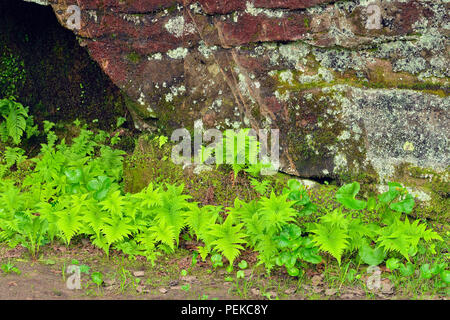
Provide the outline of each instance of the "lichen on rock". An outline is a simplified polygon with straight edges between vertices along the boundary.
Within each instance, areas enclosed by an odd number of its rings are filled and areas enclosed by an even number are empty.
[[[243,127],[280,129],[281,171],[305,177],[332,178],[343,180],[362,178],[380,183],[395,177],[398,166],[407,163],[416,167],[443,170],[448,166],[449,110],[448,92],[449,2],[441,0],[370,1],[366,0],[332,1],[323,0],[305,1],[284,0],[274,1],[215,1],[211,0],[130,2],[86,0],[48,0],[64,25],[64,12],[68,5],[77,3],[96,13],[97,20],[90,14],[82,14],[82,29],[76,32],[86,43],[91,55],[111,78],[136,104],[135,116],[142,123],[158,118],[163,127],[170,130],[180,126],[192,127],[195,120],[201,118],[206,127],[221,129]],[[380,10],[380,28],[367,28],[368,15],[367,6],[377,4]],[[140,18],[118,19],[119,13]]]

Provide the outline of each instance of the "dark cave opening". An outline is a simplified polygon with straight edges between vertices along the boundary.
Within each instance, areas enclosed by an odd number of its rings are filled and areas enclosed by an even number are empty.
[[[115,126],[117,117],[121,116],[131,120],[125,106],[125,102],[121,92],[102,71],[98,65],[89,56],[85,48],[80,46],[74,34],[60,25],[51,7],[17,0],[1,0],[0,5],[0,99],[14,96],[22,105],[30,107],[30,112],[38,123],[44,120],[69,122],[76,119],[85,120],[92,128],[96,127],[106,130]]]

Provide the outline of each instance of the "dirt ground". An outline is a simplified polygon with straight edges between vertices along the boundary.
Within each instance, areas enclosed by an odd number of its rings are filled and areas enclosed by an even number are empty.
[[[95,300],[99,299],[112,300],[171,299],[207,300],[252,299],[256,300],[271,299],[294,299],[298,300],[311,299],[349,300],[362,299],[403,299],[387,279],[382,279],[382,288],[376,292],[370,292],[360,283],[350,285],[333,282],[334,275],[329,272],[325,277],[322,269],[308,270],[301,281],[289,276],[281,271],[268,276],[259,268],[254,267],[255,258],[252,253],[242,255],[250,264],[250,268],[244,270],[245,279],[236,279],[236,271],[228,274],[224,267],[214,270],[209,261],[203,262],[199,260],[196,264],[192,266],[192,253],[186,249],[180,249],[175,254],[160,257],[153,266],[144,259],[129,260],[122,254],[113,252],[108,259],[102,252],[88,243],[79,243],[68,248],[57,245],[43,248],[41,256],[35,261],[31,260],[25,248],[17,247],[13,249],[6,247],[0,247],[0,264],[10,263],[20,270],[20,274],[0,272],[0,300],[73,300]],[[69,289],[67,283],[72,274],[67,273],[68,266],[75,263],[90,270],[81,273],[81,289]],[[93,272],[101,272],[103,279],[102,286],[97,286],[92,280]],[[422,298],[445,299],[442,295]]]

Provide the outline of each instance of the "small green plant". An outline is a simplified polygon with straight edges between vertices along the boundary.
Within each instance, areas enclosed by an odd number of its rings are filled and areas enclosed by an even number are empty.
[[[28,138],[37,133],[37,127],[33,125],[33,118],[28,115],[28,108],[17,102],[12,99],[0,99],[0,115],[4,117],[4,121],[0,123],[0,137],[3,142],[7,142],[11,140],[13,144],[18,145],[21,141],[24,133],[26,133]]]
[[[118,117],[116,123],[116,128],[118,128],[122,126],[126,121],[126,118],[122,117]]]
[[[317,211],[317,206],[311,201],[309,192],[306,187],[297,180],[293,179],[290,179],[287,184],[287,188],[283,189],[283,194],[288,194],[288,200],[293,201],[294,203],[294,207],[298,208],[299,213],[297,214],[300,216],[309,216]]]
[[[314,264],[318,264],[322,261],[322,257],[318,253],[318,249],[313,244],[311,237],[301,237],[301,228],[294,224],[290,224],[283,227],[282,231],[275,237],[275,241],[278,251],[275,260],[276,265],[281,266],[285,266],[289,275],[294,276],[299,276],[301,272],[302,261]]]
[[[20,276],[21,272],[13,263],[12,263],[8,261],[8,262],[1,265],[1,269],[4,273],[9,274],[13,272]]]
[[[181,288],[181,289],[187,293],[187,291],[188,293],[190,289],[190,285],[188,284],[184,284],[186,285],[182,285]]]
[[[279,268],[302,281],[306,269],[330,256],[337,260],[340,271],[334,277],[342,287],[345,280],[353,284],[360,276],[358,272],[360,264],[375,266],[385,262],[394,275],[409,277],[418,270],[421,282],[434,282],[436,288],[448,284],[448,267],[432,256],[446,251],[441,245],[443,238],[418,220],[413,221],[408,215],[414,209],[414,200],[400,184],[389,182],[387,191],[366,201],[358,196],[360,185],[356,182],[341,187],[336,193],[336,203],[319,208],[313,203],[311,191],[299,181],[291,178],[284,189],[274,188],[270,190],[268,180],[260,181],[257,175],[262,167],[258,163],[232,167],[236,175],[243,170],[253,177],[253,185],[262,196],[249,201],[236,198],[233,205],[226,208],[192,202],[181,184],[151,183],[139,192],[131,194],[124,191],[123,162],[125,153],[112,146],[112,138],[103,131],[89,131],[80,121],[76,122],[78,135],[68,143],[56,135],[53,123],[46,121],[43,126],[47,141],[42,144],[38,156],[29,159],[25,158],[25,151],[17,147],[6,147],[3,153],[0,180],[0,241],[8,243],[12,247],[19,245],[26,247],[34,260],[38,257],[42,246],[51,243],[62,243],[68,246],[81,239],[89,239],[95,247],[102,249],[108,259],[111,249],[120,250],[131,259],[144,255],[152,264],[164,254],[174,253],[182,240],[199,243],[192,257],[191,268],[181,271],[181,275],[187,275],[198,262],[199,255],[204,262],[209,256],[213,270],[227,265],[227,279],[239,283],[237,287],[244,297],[252,281],[243,272],[248,266],[244,260],[235,265],[244,249],[257,252],[257,266],[263,265],[269,275],[273,268]],[[123,267],[119,274],[122,292],[130,285],[137,287],[140,282]],[[18,179],[15,171],[23,163],[30,162],[30,168]],[[84,274],[90,274],[90,268],[74,260]],[[159,138],[155,142],[162,148],[165,142]],[[92,273],[90,278],[96,277],[98,286],[100,275]],[[231,273],[235,267],[239,268],[234,278]]]
[[[219,166],[224,164],[230,166],[236,178],[240,171],[245,171],[256,178],[263,169],[271,168],[271,164],[262,161],[258,158],[260,151],[260,146],[256,136],[251,135],[251,128],[246,128],[238,130],[237,134],[234,130],[226,130],[223,134],[223,139],[217,143],[214,147],[207,147],[202,146],[200,157],[201,162],[207,162],[215,156],[216,165]],[[260,191],[261,189],[261,184],[258,184]]]
[[[103,284],[103,274],[100,272],[93,272],[91,276],[91,279],[94,284],[96,284],[98,288]]]
[[[223,267],[223,259],[222,255],[218,254],[215,254],[211,256],[211,260],[213,268]]]
[[[270,182],[269,180],[265,180],[261,181],[261,182],[256,179],[251,178],[250,180],[252,185],[256,192],[263,196],[267,192]]]

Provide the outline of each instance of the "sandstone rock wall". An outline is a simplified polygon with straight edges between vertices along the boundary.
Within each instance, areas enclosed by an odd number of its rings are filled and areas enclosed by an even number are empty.
[[[137,129],[146,130],[155,117],[169,128],[187,127],[192,129],[195,120],[202,120],[204,128],[224,129],[234,127],[279,128],[281,133],[281,171],[306,177],[367,178],[372,181],[393,178],[404,165],[443,171],[448,170],[449,160],[449,49],[449,2],[443,0],[349,1],[312,0],[47,0],[54,10],[64,27],[70,15],[66,9],[71,5],[79,5],[81,9],[81,28],[73,31],[104,71],[130,98],[129,108],[133,112]]]

